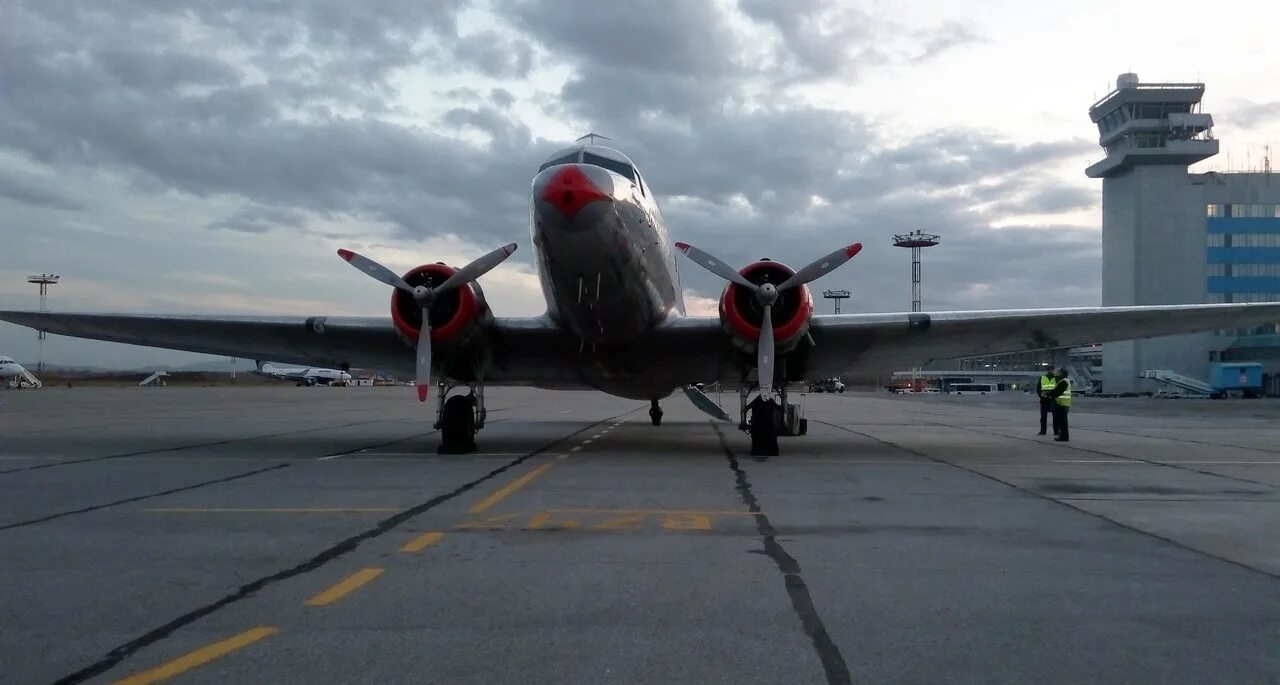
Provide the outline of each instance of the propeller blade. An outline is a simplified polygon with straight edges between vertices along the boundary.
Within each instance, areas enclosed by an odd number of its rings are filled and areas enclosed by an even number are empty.
[[[758,286],[744,278],[740,273],[705,251],[683,242],[677,242],[674,246],[693,261],[709,271],[731,282],[741,286],[752,292],[758,291]]]
[[[771,305],[767,304],[763,305],[763,317],[757,349],[758,355],[757,368],[761,397],[768,399],[772,399],[772,391],[775,344],[771,319]]]
[[[813,281],[842,265],[862,250],[862,243],[855,243],[829,254],[815,261],[804,267],[778,286],[778,291],[784,291]]]
[[[517,248],[517,243],[510,243],[487,254],[462,267],[435,289],[438,293],[442,293],[477,279],[506,260]]]
[[[431,381],[431,371],[432,349],[431,336],[428,307],[422,307],[422,325],[419,333],[416,360],[415,384],[419,401],[425,402],[429,392]]]
[[[339,256],[355,267],[381,282],[404,291],[412,293],[413,289],[399,276],[381,264],[349,250],[339,248],[337,252]]]

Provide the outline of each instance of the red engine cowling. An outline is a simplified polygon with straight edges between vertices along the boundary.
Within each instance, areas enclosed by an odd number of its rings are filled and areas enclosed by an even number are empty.
[[[731,282],[721,295],[719,306],[721,323],[738,348],[752,353],[760,336],[763,311],[754,294]],[[813,309],[811,292],[806,285],[780,292],[772,310],[772,320],[777,353],[785,353],[791,350],[807,332]],[[771,283],[778,286],[796,272],[782,263],[762,259],[746,266],[738,272],[749,281],[756,284]]]
[[[490,314],[483,293],[478,284],[472,282],[440,295],[430,309],[431,337],[433,343],[448,346],[462,343],[480,330],[481,324]],[[391,312],[394,325],[407,343],[416,344],[421,327],[421,308],[415,301],[412,295],[399,289],[392,289]],[[457,270],[453,267],[438,263],[419,266],[404,274],[403,279],[411,286],[438,286]]]

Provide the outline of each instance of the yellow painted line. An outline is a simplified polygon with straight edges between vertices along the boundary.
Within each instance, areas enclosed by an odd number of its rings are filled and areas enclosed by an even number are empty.
[[[546,525],[546,523],[551,519],[551,512],[543,512],[533,516],[529,521],[525,528],[532,529],[539,529]]]
[[[486,497],[468,509],[468,513],[474,514],[486,511],[510,495],[527,485],[553,466],[553,463],[546,463],[529,473],[514,481]]]
[[[378,577],[385,571],[380,568],[366,568],[360,570],[328,589],[307,600],[305,604],[309,606],[325,606],[334,602]]]
[[[398,508],[149,508],[144,511],[155,513],[386,513],[403,511]]]
[[[251,629],[221,641],[203,647],[153,669],[135,674],[115,682],[115,685],[146,685],[166,680],[263,639],[277,632],[278,628],[262,626]]]
[[[580,513],[625,514],[683,515],[705,515],[718,516],[722,515],[751,516],[751,512],[736,510],[679,510],[657,509],[617,509],[595,508],[563,508],[545,510],[552,513]]]
[[[581,450],[582,446],[580,444],[579,446],[575,446],[571,448],[570,449],[571,452],[576,452]]]
[[[415,538],[400,548],[400,552],[411,553],[415,553],[439,541],[444,537],[444,533],[440,532],[428,532]]]

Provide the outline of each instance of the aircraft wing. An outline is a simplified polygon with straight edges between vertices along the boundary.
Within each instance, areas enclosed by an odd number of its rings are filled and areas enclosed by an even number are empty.
[[[413,352],[401,342],[389,318],[359,317],[185,316],[12,311],[0,311],[0,320],[62,335],[242,358],[263,359],[309,366],[383,368],[413,366]]]
[[[1154,337],[1280,322],[1280,303],[1245,304],[1174,305],[878,314],[814,315],[810,330],[815,346],[808,358],[808,367],[814,375],[837,375],[859,369],[904,369],[937,359],[1084,345],[1102,342]]]
[[[61,335],[226,356],[273,361],[311,367],[342,369],[358,368],[375,369],[411,378],[414,372],[414,350],[402,342],[390,318],[313,316],[188,316],[18,311],[0,311],[0,320]],[[490,322],[489,339],[493,351],[491,367],[484,373],[486,382],[494,384],[532,384],[553,387],[585,387],[582,379],[570,362],[580,350],[578,341],[567,338],[546,316],[499,318]]]

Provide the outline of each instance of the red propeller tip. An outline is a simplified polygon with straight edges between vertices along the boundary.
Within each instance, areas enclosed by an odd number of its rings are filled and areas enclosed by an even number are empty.
[[[416,386],[417,391],[417,395],[420,402],[425,402],[428,396],[429,390],[429,386],[425,385]]]
[[[863,246],[861,243],[855,243],[845,248],[845,252],[847,257],[851,258],[857,254],[862,250]]]
[[[354,253],[349,250],[343,249],[338,249],[337,254],[346,261],[350,261],[353,257]]]
[[[683,252],[687,252],[690,246],[689,244],[682,242],[676,242],[675,245],[676,248]]]

